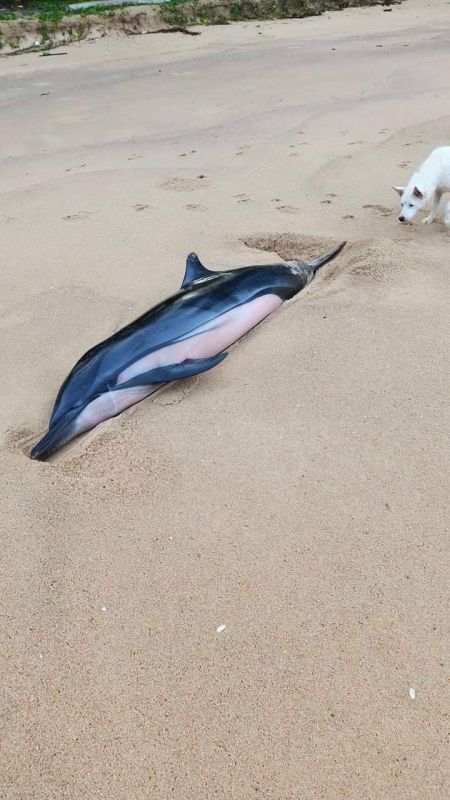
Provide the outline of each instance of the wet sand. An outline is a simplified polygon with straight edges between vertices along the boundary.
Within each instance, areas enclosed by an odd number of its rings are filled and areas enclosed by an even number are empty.
[[[444,0],[411,0],[385,14],[382,8],[346,11],[306,20],[239,24],[201,29],[201,36],[154,35],[80,43],[56,59],[26,55],[0,60],[0,222],[2,239],[0,465],[2,478],[1,627],[2,743],[0,793],[6,800],[188,800],[435,800],[447,797],[445,727],[448,634],[448,499],[450,233],[441,224],[401,227],[393,184],[406,183],[413,169],[437,144],[450,144],[450,8]],[[234,348],[225,363],[211,372],[167,389],[74,443],[48,464],[32,462],[26,455],[45,427],[58,386],[79,356],[91,346],[179,287],[191,249],[212,269],[317,254],[343,238],[350,242],[343,254],[294,300]]]

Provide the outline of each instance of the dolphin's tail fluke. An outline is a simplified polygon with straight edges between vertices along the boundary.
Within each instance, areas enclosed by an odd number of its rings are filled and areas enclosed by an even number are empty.
[[[32,459],[40,460],[44,460],[61,448],[67,442],[74,437],[75,419],[79,412],[78,410],[68,416],[64,416],[55,426],[50,428],[40,441],[34,447],[31,451],[30,455]]]
[[[335,248],[312,262],[309,262],[307,266],[312,269],[313,276],[317,271],[317,270],[327,263],[333,259],[339,254],[346,244],[346,241],[344,241]]]

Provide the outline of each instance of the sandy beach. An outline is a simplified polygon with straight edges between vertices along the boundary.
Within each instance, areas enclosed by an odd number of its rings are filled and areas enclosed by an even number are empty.
[[[1,696],[0,797],[10,800],[444,800],[450,790],[446,775],[448,690],[449,345],[450,233],[442,224],[401,226],[393,184],[403,184],[434,146],[450,143],[450,7],[446,0],[408,0],[398,7],[347,10],[304,20],[253,22],[198,29],[202,35],[162,34],[106,39],[64,47],[49,59],[35,53],[0,59],[1,403],[0,409],[1,533],[0,660]],[[187,253],[194,250],[211,269],[318,255],[345,238],[349,245],[303,292],[233,348],[223,366],[172,386],[68,446],[48,464],[27,457],[46,425],[60,383],[83,352],[180,287]]]

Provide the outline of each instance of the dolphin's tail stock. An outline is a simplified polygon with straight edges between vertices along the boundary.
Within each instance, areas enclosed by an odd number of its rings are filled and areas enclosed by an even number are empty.
[[[50,456],[58,450],[67,442],[72,438],[74,433],[75,419],[81,411],[78,409],[71,414],[66,415],[52,427],[48,431],[38,443],[31,449],[30,458],[38,460],[44,460]]]
[[[313,275],[324,265],[336,257],[343,249],[347,242],[345,240],[332,250],[321,256],[313,261],[308,263],[307,265],[312,271]]]

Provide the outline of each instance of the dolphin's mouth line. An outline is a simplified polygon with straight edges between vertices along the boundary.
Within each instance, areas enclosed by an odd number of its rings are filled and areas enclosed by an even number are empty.
[[[66,444],[69,440],[68,436],[60,438],[60,434],[65,431],[68,426],[73,422],[80,412],[78,408],[67,412],[62,419],[60,419],[54,427],[50,427],[47,432],[32,449],[30,455],[31,459],[40,460],[48,457]]]

